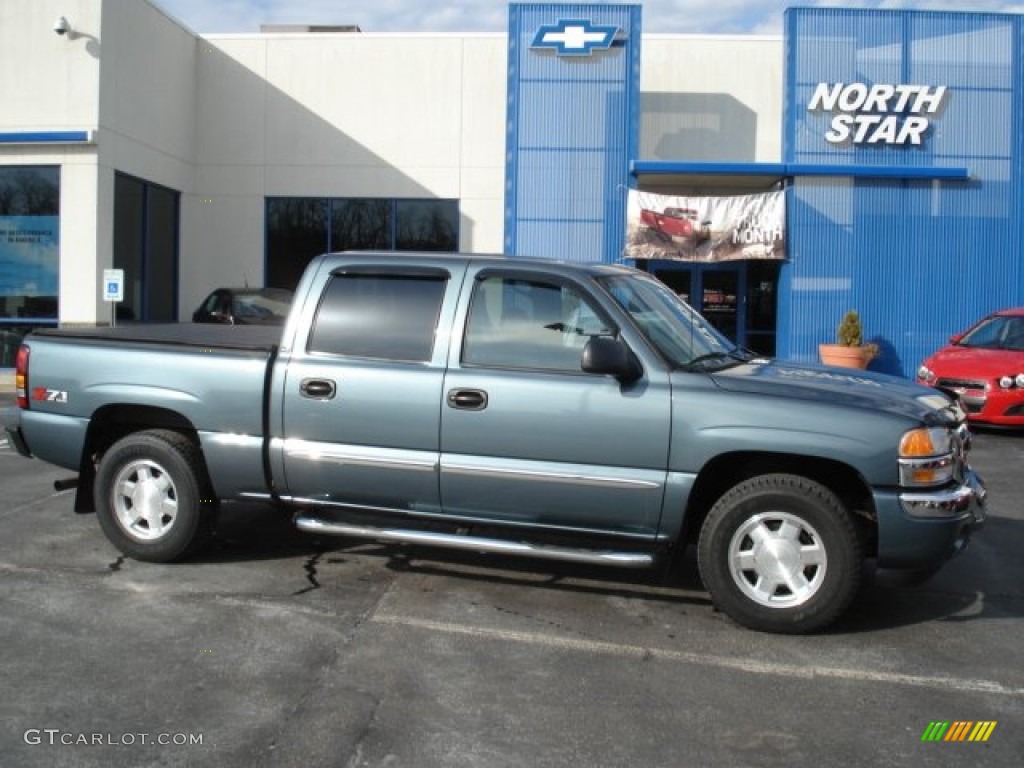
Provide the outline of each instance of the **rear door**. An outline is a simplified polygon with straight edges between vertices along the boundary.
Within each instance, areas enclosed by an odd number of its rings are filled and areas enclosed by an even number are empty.
[[[582,349],[592,335],[617,335],[617,329],[585,284],[513,267],[471,269],[465,280],[472,280],[471,297],[463,316],[464,342],[452,349],[441,411],[441,500],[446,513],[461,518],[652,537],[657,533],[665,485],[670,426],[670,386],[667,373],[646,365],[642,380],[625,386],[611,376],[586,374],[581,369]]]
[[[281,452],[288,497],[313,503],[378,508],[427,513],[439,512],[438,483],[439,423],[448,335],[458,291],[448,291],[449,284],[461,284],[464,262],[427,267],[421,262],[377,264],[369,257],[334,269],[327,280],[308,335],[298,339],[287,368],[282,409],[285,436]]]

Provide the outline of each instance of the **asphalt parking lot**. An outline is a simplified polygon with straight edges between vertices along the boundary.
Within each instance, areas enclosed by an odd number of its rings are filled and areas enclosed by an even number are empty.
[[[73,514],[71,492],[54,492],[53,481],[69,473],[0,450],[0,763],[4,766],[741,766],[1019,766],[1024,752],[1024,436],[979,434],[972,461],[989,484],[990,522],[965,554],[923,585],[879,572],[840,622],[822,636],[767,636],[738,628],[713,610],[698,581],[692,555],[674,571],[639,574],[322,539],[296,532],[275,510],[260,506],[227,508],[214,547],[197,560],[167,567],[125,560],[106,542],[93,516]],[[931,722],[996,722],[985,742],[921,741]]]

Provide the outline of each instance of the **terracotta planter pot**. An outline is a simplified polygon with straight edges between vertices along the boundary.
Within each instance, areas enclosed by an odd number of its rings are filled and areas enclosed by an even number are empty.
[[[819,355],[822,363],[826,365],[858,369],[865,369],[872,358],[870,351],[864,347],[852,347],[835,344],[819,344]]]

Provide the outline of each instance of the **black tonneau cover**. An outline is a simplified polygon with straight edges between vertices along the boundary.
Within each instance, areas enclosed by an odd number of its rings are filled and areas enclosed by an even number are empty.
[[[215,348],[226,350],[268,353],[276,347],[280,340],[283,326],[197,324],[193,323],[175,323],[171,324],[130,324],[113,327],[102,327],[67,329],[37,329],[25,339],[30,344],[33,336],[39,336],[54,340],[69,339],[85,340],[98,343],[132,343],[144,345],[164,345]]]

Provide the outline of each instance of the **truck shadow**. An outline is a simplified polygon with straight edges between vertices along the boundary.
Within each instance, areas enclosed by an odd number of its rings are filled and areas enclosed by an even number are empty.
[[[387,544],[303,533],[292,527],[290,515],[269,505],[226,505],[213,544],[189,562],[210,564],[236,562],[297,559],[305,570],[327,566],[344,555],[380,560],[381,566],[395,574],[409,573],[468,582],[641,600],[715,610],[702,584],[693,547],[651,569],[633,570],[458,551],[422,546]],[[931,622],[956,623],[995,618],[1010,619],[1024,617],[1024,598],[1019,585],[1024,578],[1024,566],[1006,561],[1005,544],[1024,539],[1024,523],[1013,519],[991,518],[983,535],[968,551],[927,580],[897,571],[875,570],[870,562],[865,566],[861,589],[846,613],[824,633],[831,635],[870,633]],[[296,593],[295,598],[319,586],[314,569],[310,588]]]
[[[622,569],[610,567],[492,555],[486,555],[418,547],[399,547],[381,544],[377,554],[387,558],[386,568],[399,573],[412,573],[487,584],[520,586],[524,589],[539,589],[611,597],[637,599],[654,602],[712,607],[712,601],[702,586],[694,558],[679,558],[651,569]]]

